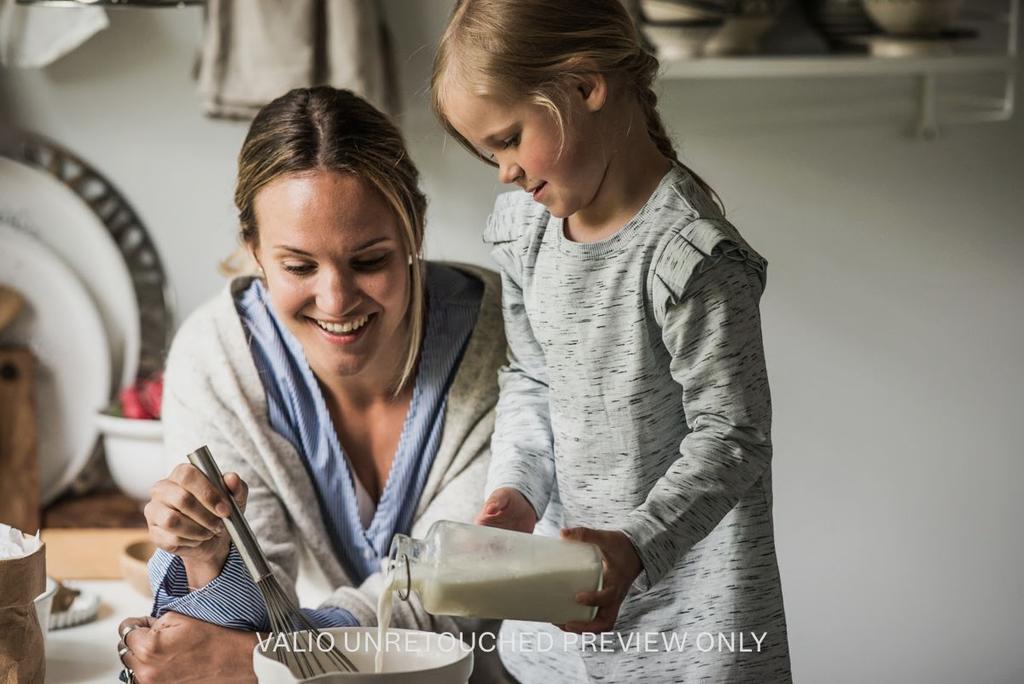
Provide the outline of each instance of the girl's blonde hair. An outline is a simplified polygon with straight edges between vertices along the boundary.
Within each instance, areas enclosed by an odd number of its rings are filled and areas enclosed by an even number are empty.
[[[596,72],[615,79],[632,93],[642,109],[650,137],[664,156],[688,171],[706,192],[717,199],[717,195],[700,177],[682,164],[657,110],[657,97],[652,87],[660,64],[645,48],[631,16],[619,0],[457,0],[435,56],[432,78],[432,105],[446,131],[473,154],[492,166],[496,163],[483,155],[455,129],[446,113],[446,97],[454,81],[476,94],[492,96],[510,102],[526,100],[550,109],[565,140],[567,92],[578,80]]]
[[[419,173],[407,153],[400,133],[384,114],[350,91],[321,86],[294,89],[263,107],[253,120],[238,157],[238,176],[234,198],[240,221],[240,238],[247,251],[258,248],[259,236],[254,205],[256,195],[263,187],[282,176],[317,171],[329,171],[356,176],[380,193],[398,220],[404,255],[410,260],[409,340],[401,375],[394,392],[398,393],[413,379],[424,328],[425,295],[422,263],[419,257],[423,240],[426,199],[418,186]]]

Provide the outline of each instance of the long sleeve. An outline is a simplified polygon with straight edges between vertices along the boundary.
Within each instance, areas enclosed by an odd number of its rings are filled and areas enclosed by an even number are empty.
[[[655,306],[661,309],[662,340],[671,355],[671,375],[679,386],[689,432],[681,439],[678,457],[650,491],[643,504],[628,516],[623,529],[639,552],[646,571],[638,581],[642,589],[653,585],[695,544],[709,534],[770,465],[772,451],[770,438],[771,404],[761,334],[758,302],[763,286],[764,261],[729,243],[723,243],[695,266],[690,259],[665,258],[655,271]]]
[[[526,312],[521,288],[511,275],[502,271],[504,322],[509,345],[508,363],[499,370],[499,393],[494,434],[492,438],[492,460],[486,488],[487,494],[500,487],[512,487],[522,493],[532,504],[539,520],[544,513],[554,488],[555,470],[549,406],[549,389],[542,350],[534,337]]]
[[[263,596],[249,574],[234,544],[219,575],[206,585],[194,591],[189,588],[182,558],[159,549],[149,561],[150,582],[154,592],[153,616],[158,617],[170,611],[229,628],[257,631],[269,631],[270,625]],[[308,619],[319,628],[357,626],[358,622],[349,611],[335,607],[301,609]]]
[[[542,206],[524,204],[521,199],[526,194],[513,192],[498,197],[482,238],[492,247],[491,256],[499,266],[502,289],[502,313],[508,347],[506,362],[499,371],[499,397],[496,409],[495,427],[491,442],[491,462],[485,490],[486,495],[501,487],[511,487],[522,493],[533,506],[539,520],[543,516],[556,484],[555,465],[549,398],[549,380],[543,351],[535,336],[527,312],[525,287],[526,278],[525,266],[540,244],[547,215]]]

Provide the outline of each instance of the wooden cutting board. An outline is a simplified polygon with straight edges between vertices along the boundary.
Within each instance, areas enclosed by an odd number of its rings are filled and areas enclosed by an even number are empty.
[[[148,533],[146,529],[135,528],[75,529],[43,528],[41,536],[46,545],[46,556],[47,574],[60,580],[75,579],[118,579],[123,577],[121,558],[127,546],[135,542],[148,540]]]
[[[17,528],[28,534],[34,534],[40,527],[40,487],[37,457],[37,433],[32,389],[36,363],[28,348],[16,346],[0,347],[0,521]]]

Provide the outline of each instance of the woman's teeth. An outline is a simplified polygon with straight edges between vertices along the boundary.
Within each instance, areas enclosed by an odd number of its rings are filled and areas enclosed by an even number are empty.
[[[315,322],[324,330],[333,334],[349,334],[354,332],[364,326],[369,320],[370,316],[367,315],[349,323],[334,323],[318,320]]]

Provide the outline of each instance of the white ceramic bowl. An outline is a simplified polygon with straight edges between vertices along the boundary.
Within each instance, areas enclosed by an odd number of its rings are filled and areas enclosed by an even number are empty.
[[[761,39],[772,27],[777,22],[777,15],[765,15],[741,15],[727,18],[724,24],[708,41],[704,46],[703,53],[706,56],[748,55],[758,53]]]
[[[155,482],[165,477],[169,471],[163,460],[163,438],[161,421],[154,420],[129,419],[102,414],[97,414],[97,424],[103,434],[106,458],[113,480],[123,492],[140,502],[149,501],[149,490]]]
[[[720,18],[723,11],[717,11],[701,5],[696,6],[672,0],[639,0],[642,14],[647,21],[656,22],[672,22],[702,20]]]
[[[57,590],[57,582],[52,578],[47,575],[46,582],[46,589],[34,600],[34,604],[39,624],[44,635],[48,632],[49,619],[52,609],[53,600]]]
[[[282,664],[276,661],[270,653],[263,653],[257,644],[253,654],[254,670],[259,684],[294,684],[301,681],[321,684],[371,682],[375,684],[466,684],[473,669],[473,650],[454,636],[421,631],[401,629],[388,630],[395,635],[385,653],[384,672],[374,674],[374,662],[377,640],[377,627],[349,627],[322,630],[333,637],[335,646],[345,652],[359,671],[358,673],[321,675],[310,679],[298,679]],[[308,645],[303,641],[297,645],[304,648]]]
[[[937,34],[950,27],[955,20],[960,10],[961,0],[864,0],[864,8],[871,19],[889,35],[926,35]]]
[[[664,60],[687,59],[699,57],[703,54],[704,46],[708,41],[722,26],[722,20],[706,20],[708,21],[656,24],[648,23],[643,26],[643,30],[655,48],[658,58]]]

